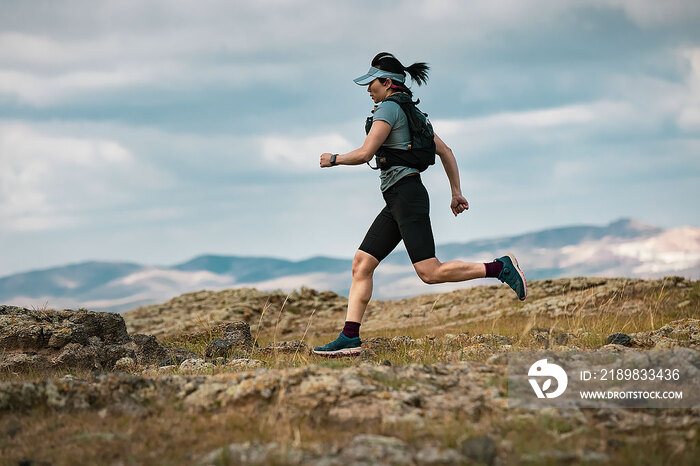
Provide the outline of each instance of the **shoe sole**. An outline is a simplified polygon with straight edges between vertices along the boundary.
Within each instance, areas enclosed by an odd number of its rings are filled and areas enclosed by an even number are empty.
[[[327,357],[358,356],[362,351],[362,347],[357,347],[355,348],[346,348],[338,350],[330,351],[318,351],[314,349],[312,352],[317,355]]]
[[[524,295],[522,298],[518,298],[523,302],[526,298],[528,293],[527,282],[525,277],[524,274],[520,268],[517,260],[513,254],[509,253],[506,254],[511,260],[514,265],[516,270],[523,282],[524,286]]]

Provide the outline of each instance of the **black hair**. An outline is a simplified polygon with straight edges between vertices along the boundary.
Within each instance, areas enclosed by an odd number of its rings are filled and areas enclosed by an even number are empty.
[[[406,75],[407,72],[413,81],[420,86],[427,83],[429,66],[424,62],[418,62],[414,63],[408,67],[404,67],[398,59],[393,54],[386,52],[381,52],[372,59],[371,66],[376,68],[394,73]],[[393,84],[398,87],[401,91],[406,92],[412,97],[410,89],[403,84],[398,82]],[[385,79],[379,81],[385,83]]]

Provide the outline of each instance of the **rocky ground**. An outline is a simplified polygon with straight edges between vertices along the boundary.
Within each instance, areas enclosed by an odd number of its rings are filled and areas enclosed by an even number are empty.
[[[530,283],[528,299],[524,302],[514,300],[512,291],[504,285],[484,286],[435,295],[426,295],[395,301],[371,301],[362,324],[363,333],[392,330],[395,335],[425,326],[432,333],[475,327],[484,322],[490,327],[495,320],[514,322],[514,328],[521,328],[521,323],[536,318],[539,322],[554,321],[573,325],[589,318],[595,319],[608,312],[624,318],[644,314],[651,317],[660,307],[673,308],[680,317],[693,302],[690,298],[694,283],[679,277],[668,277],[662,280],[583,278],[543,280]],[[254,333],[270,333],[276,329],[276,336],[282,339],[292,335],[302,335],[306,329],[314,336],[337,331],[344,318],[348,299],[331,292],[321,292],[303,288],[290,294],[244,289],[218,291],[201,291],[182,295],[164,304],[141,307],[123,314],[130,333],[148,333],[161,339],[204,331],[218,322],[244,320],[254,329]]]
[[[699,449],[700,407],[681,409],[534,409],[508,408],[506,366],[509,352],[533,349],[600,352],[664,350],[683,358],[700,350],[700,283],[672,277],[664,280],[568,279],[534,282],[527,303],[519,303],[506,287],[485,287],[398,301],[373,303],[363,327],[363,352],[358,358],[325,360],[310,354],[309,347],[334,337],[343,318],[345,299],[332,293],[304,289],[291,295],[244,290],[191,293],[161,305],[138,309],[122,315],[79,311],[30,310],[0,305],[0,464],[294,464],[298,465],[385,464],[695,464]]]

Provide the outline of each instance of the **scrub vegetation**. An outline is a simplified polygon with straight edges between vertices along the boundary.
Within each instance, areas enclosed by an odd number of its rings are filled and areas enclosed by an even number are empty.
[[[343,319],[345,298],[332,293],[303,289],[290,294],[248,290],[204,291],[184,295],[162,305],[145,307],[123,314],[129,333],[156,334],[159,344],[204,356],[219,334],[219,323],[240,319],[249,323],[253,349],[233,349],[226,356],[210,357],[197,370],[177,364],[163,366],[134,364],[121,371],[81,368],[28,368],[0,371],[0,464],[321,464],[529,464],[693,464],[700,450],[698,409],[508,409],[506,361],[509,352],[545,348],[555,351],[641,351],[685,347],[698,352],[700,335],[700,282],[673,277],[657,280],[582,278],[531,282],[529,298],[521,304],[502,286],[478,287],[437,295],[427,295],[396,301],[372,302],[362,327],[363,353],[355,358],[323,359],[308,350],[335,337]],[[631,339],[625,347],[606,343],[614,333],[623,333]]]

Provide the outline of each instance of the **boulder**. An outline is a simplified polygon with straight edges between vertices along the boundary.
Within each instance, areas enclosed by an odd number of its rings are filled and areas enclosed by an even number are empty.
[[[127,372],[136,369],[136,363],[133,358],[127,357],[123,357],[116,362],[113,369],[115,371],[123,372]]]
[[[157,364],[165,365],[199,356],[183,349],[172,349],[158,343],[154,336],[138,334],[129,337],[124,320],[120,314],[82,310],[33,310],[12,306],[0,306],[0,370],[14,371],[36,369],[80,369],[111,370],[120,359],[129,358],[139,365]]]
[[[157,342],[155,336],[142,334],[135,334],[131,336],[137,363],[140,365],[146,365],[151,364],[164,365],[169,356],[168,353],[167,347]]]
[[[202,373],[214,368],[214,364],[207,362],[200,358],[188,359],[182,362],[179,367],[180,371],[184,373]]]
[[[670,322],[655,330],[630,334],[631,341],[630,345],[634,347],[644,348],[665,349],[670,349],[678,346],[683,347],[697,348],[700,347],[700,319],[686,318]]]
[[[464,456],[475,462],[490,465],[494,464],[496,457],[496,443],[493,438],[487,435],[474,437],[465,440],[460,446],[460,450]]]
[[[309,455],[302,450],[291,447],[284,448],[276,442],[258,444],[257,443],[245,442],[247,443],[230,444],[221,448],[215,449],[203,457],[197,464],[201,466],[213,466],[223,464],[242,464],[263,466],[273,464],[298,465],[308,464],[306,460]]]
[[[246,351],[251,351],[255,343],[250,331],[250,326],[244,321],[235,321],[231,322],[226,322],[218,325],[218,329],[221,334],[221,338],[227,341],[231,344],[232,348],[239,349]]]
[[[231,368],[248,370],[246,369],[255,369],[263,366],[264,364],[262,361],[254,359],[246,358],[239,358],[237,359],[233,359],[227,362],[226,366]]]
[[[231,351],[233,345],[228,341],[220,338],[216,338],[210,342],[207,346],[205,351],[205,355],[207,358],[228,357]]]
[[[624,333],[615,333],[608,336],[606,340],[606,344],[615,344],[625,346],[631,346],[632,338],[628,335]]]
[[[358,463],[365,464],[413,464],[413,459],[408,444],[402,440],[394,437],[372,434],[361,434],[354,437],[350,443],[341,453],[340,458],[344,464],[353,464]]]
[[[91,369],[97,365],[99,359],[96,349],[90,346],[84,346],[77,343],[69,343],[63,347],[58,355],[50,360],[53,367],[87,369]]]
[[[167,356],[165,360],[159,362],[158,365],[162,367],[170,365],[178,365],[188,359],[202,359],[202,356],[196,353],[180,348],[171,348],[164,345],[164,347],[167,351]]]

